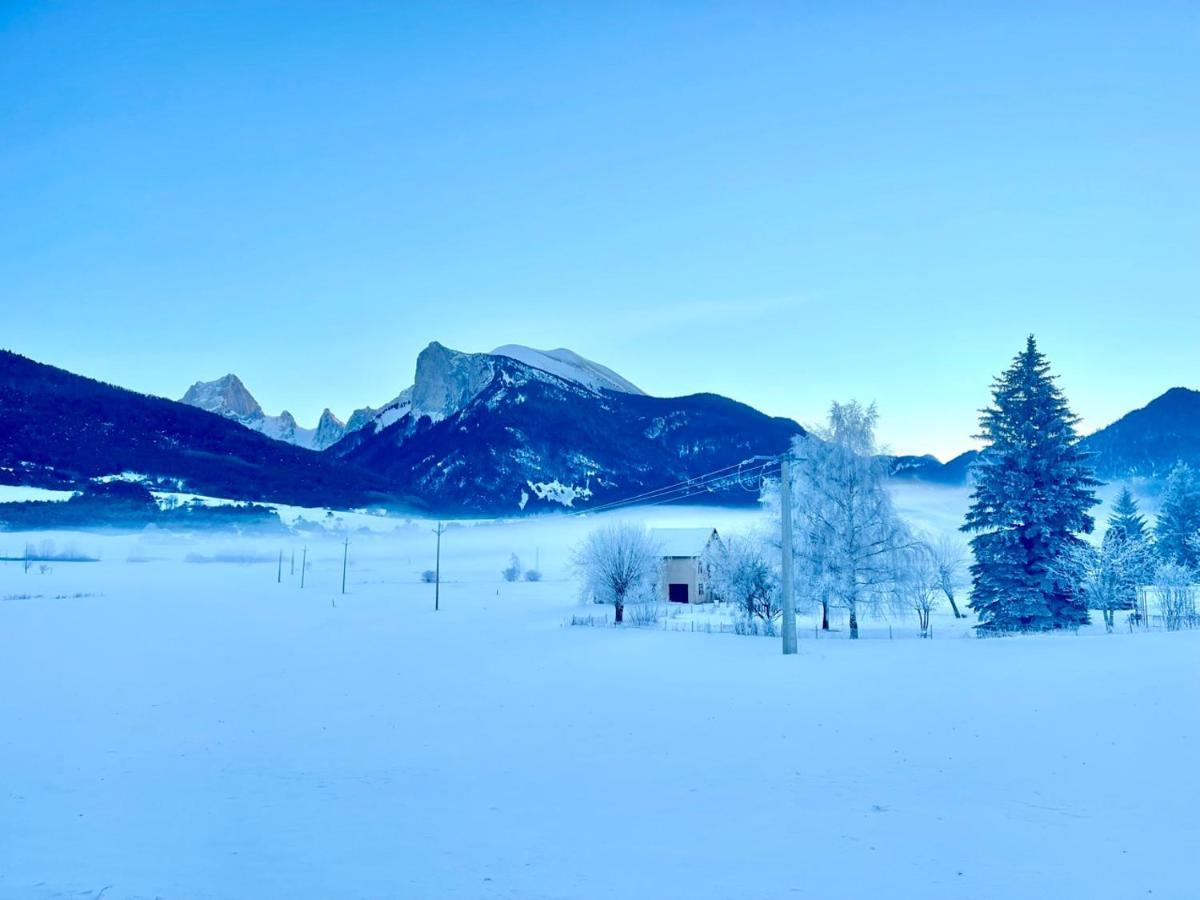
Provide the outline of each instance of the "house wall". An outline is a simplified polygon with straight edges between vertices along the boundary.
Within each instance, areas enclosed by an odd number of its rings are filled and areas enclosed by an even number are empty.
[[[695,558],[678,557],[664,558],[660,588],[661,601],[666,602],[669,598],[669,584],[674,583],[687,583],[689,590],[689,603],[695,603],[709,602],[708,591],[706,585],[704,593],[699,592],[702,581],[699,572],[699,560]]]

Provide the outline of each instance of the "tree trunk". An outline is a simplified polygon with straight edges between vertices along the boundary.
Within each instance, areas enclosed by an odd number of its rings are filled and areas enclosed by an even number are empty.
[[[623,622],[623,617],[624,603],[618,600],[615,604],[615,623],[619,624]]]
[[[850,639],[858,639],[859,636],[858,631],[858,625],[856,611],[852,609],[849,616],[850,634]]]
[[[1107,633],[1112,633],[1114,624],[1114,612],[1110,609],[1105,609],[1103,612],[1103,618]]]
[[[829,629],[828,606],[828,601],[821,601],[822,615],[821,630],[828,631]]]
[[[952,593],[948,593],[947,596],[955,618],[958,619],[966,616],[960,612]]]

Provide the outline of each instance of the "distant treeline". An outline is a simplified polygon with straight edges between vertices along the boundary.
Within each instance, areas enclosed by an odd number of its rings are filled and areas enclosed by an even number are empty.
[[[166,509],[162,508],[148,490],[141,485],[123,482],[91,484],[66,501],[33,501],[0,503],[0,530],[9,531],[109,528],[140,529],[150,525],[177,530],[238,528],[259,531],[285,530],[274,508],[247,503],[212,506],[196,502],[185,503]]]

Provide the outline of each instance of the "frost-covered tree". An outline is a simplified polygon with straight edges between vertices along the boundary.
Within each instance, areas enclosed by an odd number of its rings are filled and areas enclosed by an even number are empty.
[[[895,510],[886,485],[887,469],[877,452],[874,435],[877,418],[877,409],[853,402],[832,405],[827,426],[796,440],[792,448],[796,459],[792,478],[795,548],[798,582],[811,600],[844,608],[849,616],[850,638],[858,638],[860,616],[879,610],[893,597],[902,565],[897,553],[914,542]]]
[[[932,546],[928,543],[920,542],[898,552],[899,574],[895,587],[896,604],[899,608],[916,613],[922,639],[930,636],[930,616],[938,606],[943,592],[937,559]]]
[[[1194,627],[1197,623],[1197,618],[1195,601],[1197,573],[1189,567],[1175,562],[1164,562],[1158,566],[1154,576],[1154,589],[1166,628],[1171,631],[1178,630],[1184,627]]]
[[[518,580],[522,573],[522,564],[517,554],[513,553],[510,556],[509,564],[501,573],[506,582],[514,582]]]
[[[1164,486],[1161,505],[1155,528],[1156,545],[1163,560],[1194,568],[1200,563],[1200,554],[1194,538],[1200,533],[1200,472],[1183,462],[1179,462],[1171,469]]]
[[[581,577],[586,596],[596,601],[613,605],[615,623],[623,623],[626,604],[651,599],[662,561],[660,549],[644,527],[627,523],[616,523],[599,528],[589,534],[575,552],[574,563]]]
[[[1078,579],[1089,609],[1101,611],[1107,632],[1113,632],[1115,610],[1137,609],[1139,587],[1153,571],[1151,551],[1146,541],[1128,537],[1122,525],[1111,525],[1098,548],[1085,544],[1074,551],[1074,574]]]
[[[720,599],[733,605],[742,619],[758,620],[770,628],[781,613],[779,574],[777,570],[778,552],[765,541],[754,535],[730,535],[712,545],[708,558],[710,590]]]
[[[1088,621],[1087,606],[1078,583],[1071,577],[1071,558],[1082,542],[1078,534],[1091,532],[1095,524],[1088,510],[1097,502],[1094,491],[1098,484],[1079,444],[1075,418],[1032,334],[1025,349],[993,383],[993,404],[982,412],[980,438],[987,442],[973,471],[974,489],[963,530],[975,534],[971,541],[973,551],[971,607],[979,615],[982,632],[1074,628]]]
[[[962,586],[966,559],[965,548],[960,540],[948,535],[944,535],[928,545],[937,573],[937,586],[948,602],[956,619],[967,617],[959,610],[956,600],[958,590]]]
[[[1140,512],[1139,506],[1128,485],[1124,485],[1121,492],[1114,502],[1108,522],[1110,528],[1120,528],[1125,536],[1134,540],[1143,540],[1147,538],[1147,534],[1145,518]]]

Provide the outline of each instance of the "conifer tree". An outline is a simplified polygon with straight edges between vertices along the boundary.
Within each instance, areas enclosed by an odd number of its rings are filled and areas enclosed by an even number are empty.
[[[1187,464],[1179,461],[1172,469],[1167,478],[1162,497],[1162,503],[1155,529],[1156,542],[1160,555],[1168,562],[1194,568],[1200,563],[1200,547],[1196,538],[1200,533],[1200,473]]]
[[[982,411],[980,438],[987,442],[974,473],[973,499],[962,530],[975,534],[971,541],[973,551],[971,608],[979,615],[981,632],[1043,630],[1076,627],[1088,621],[1087,603],[1071,562],[1083,542],[1078,534],[1091,532],[1095,524],[1088,510],[1098,502],[1093,491],[1098,485],[1079,442],[1074,416],[1032,334],[1025,349],[993,383],[993,405]]]
[[[1139,505],[1126,484],[1114,503],[1108,522],[1110,529],[1120,528],[1123,537],[1140,541],[1147,537],[1145,519],[1140,513]]]

